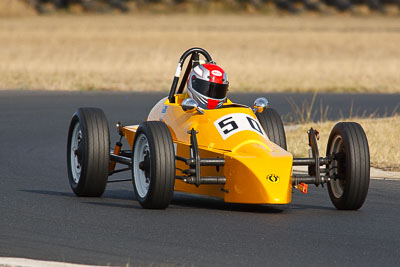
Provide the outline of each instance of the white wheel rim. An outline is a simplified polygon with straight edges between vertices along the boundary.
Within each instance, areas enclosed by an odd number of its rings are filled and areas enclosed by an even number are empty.
[[[345,182],[343,179],[339,179],[333,180],[333,178],[330,182],[331,190],[336,199],[342,197],[344,190],[344,186]],[[339,135],[335,136],[332,142],[332,144],[330,148],[329,154],[338,153],[340,152],[340,148],[343,142],[343,138]],[[338,164],[337,160],[333,160],[331,166],[330,164],[330,169],[329,173],[331,177],[336,174],[338,173]]]
[[[74,127],[71,138],[70,155],[70,160],[72,176],[73,179],[76,184],[79,182],[81,173],[81,164],[79,163],[77,154],[79,145],[82,141],[82,131],[81,131],[79,122],[77,122]]]
[[[133,170],[135,186],[136,190],[138,194],[141,198],[145,198],[148,192],[150,183],[150,177],[146,177],[145,172],[139,168],[139,163],[144,161],[146,155],[150,155],[149,145],[148,140],[144,134],[140,134],[136,140],[134,149],[133,162]]]

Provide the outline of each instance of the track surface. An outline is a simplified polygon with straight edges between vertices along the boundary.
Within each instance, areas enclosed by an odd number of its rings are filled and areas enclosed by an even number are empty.
[[[95,106],[103,108],[108,117],[113,141],[117,137],[112,126],[117,120],[128,123],[138,123],[143,120],[151,107],[163,94],[96,93],[0,92],[0,256],[32,258],[90,264],[138,265],[163,264],[205,266],[283,266],[292,265],[311,266],[315,265],[340,266],[398,266],[400,259],[400,181],[372,180],[367,200],[361,210],[354,212],[336,211],[330,201],[326,188],[310,187],[308,196],[294,192],[292,204],[280,207],[227,204],[213,199],[176,194],[170,207],[163,211],[142,209],[136,200],[130,183],[109,184],[103,198],[76,198],[68,185],[66,170],[66,140],[69,121],[74,110],[81,106]],[[332,106],[342,102],[341,108],[345,112],[354,98],[354,108],[374,112],[378,108],[386,106],[390,112],[400,101],[400,95],[382,96],[365,95],[361,96],[321,95],[325,104]],[[271,94],[271,104],[284,114],[290,111],[285,95]],[[256,95],[232,95],[243,103],[251,104]],[[300,104],[308,95],[290,95]]]

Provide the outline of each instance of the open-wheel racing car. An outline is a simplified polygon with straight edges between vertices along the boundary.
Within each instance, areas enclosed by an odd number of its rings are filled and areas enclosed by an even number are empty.
[[[116,128],[121,138],[111,150],[107,119],[102,110],[95,108],[80,108],[74,113],[69,128],[67,150],[67,162],[69,182],[73,191],[77,196],[88,197],[99,197],[104,193],[109,176],[117,172],[131,171],[136,198],[144,208],[163,209],[169,205],[175,191],[211,196],[233,203],[272,204],[286,204],[291,202],[293,187],[305,193],[309,184],[320,185],[327,184],[330,197],[336,209],[353,210],[360,209],[368,193],[370,174],[369,149],[366,136],[361,126],[353,122],[344,122],[336,124],[330,134],[325,157],[320,157],[317,144],[318,132],[311,128],[308,132],[310,151],[310,158],[294,158],[287,150],[286,139],[282,120],[276,111],[268,106],[268,101],[264,98],[257,98],[253,107],[232,103],[228,98],[219,109],[203,109],[185,93],[185,85],[191,69],[203,63],[199,60],[199,55],[203,56],[207,64],[214,64],[208,52],[200,48],[192,48],[183,53],[179,61],[169,95],[158,102],[149,113],[147,120],[138,125],[124,126],[118,123]],[[308,174],[293,173],[293,166],[308,165]],[[184,61],[191,56],[179,87],[178,84]],[[122,138],[126,139],[130,146],[130,150],[122,150]],[[115,169],[117,163],[125,166],[121,169]]]

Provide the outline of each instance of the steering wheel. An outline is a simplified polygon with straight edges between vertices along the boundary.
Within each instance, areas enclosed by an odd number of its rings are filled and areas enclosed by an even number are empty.
[[[193,65],[195,66],[199,64],[199,54],[203,55],[205,58],[207,63],[209,63],[213,62],[211,56],[205,49],[196,47],[194,48],[189,49],[183,53],[179,60],[174,78],[171,87],[168,99],[170,103],[175,103],[175,97],[174,97],[181,72],[183,64],[188,56],[191,55],[190,61],[187,66],[185,73],[182,79],[182,81],[177,92],[178,94],[182,93],[184,88],[185,82],[187,79],[191,70]]]

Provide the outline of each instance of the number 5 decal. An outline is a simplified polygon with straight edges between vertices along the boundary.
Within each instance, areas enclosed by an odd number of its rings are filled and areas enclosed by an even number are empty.
[[[259,122],[249,115],[242,113],[234,113],[222,117],[215,121],[214,124],[223,139],[224,140],[232,135],[242,131],[249,130],[255,132],[264,137],[266,136],[259,123]]]
[[[228,134],[228,133],[237,129],[238,129],[238,126],[234,120],[231,119],[233,119],[232,116],[231,116],[227,118],[222,120],[223,121],[218,122],[219,127],[222,129],[224,134]]]

